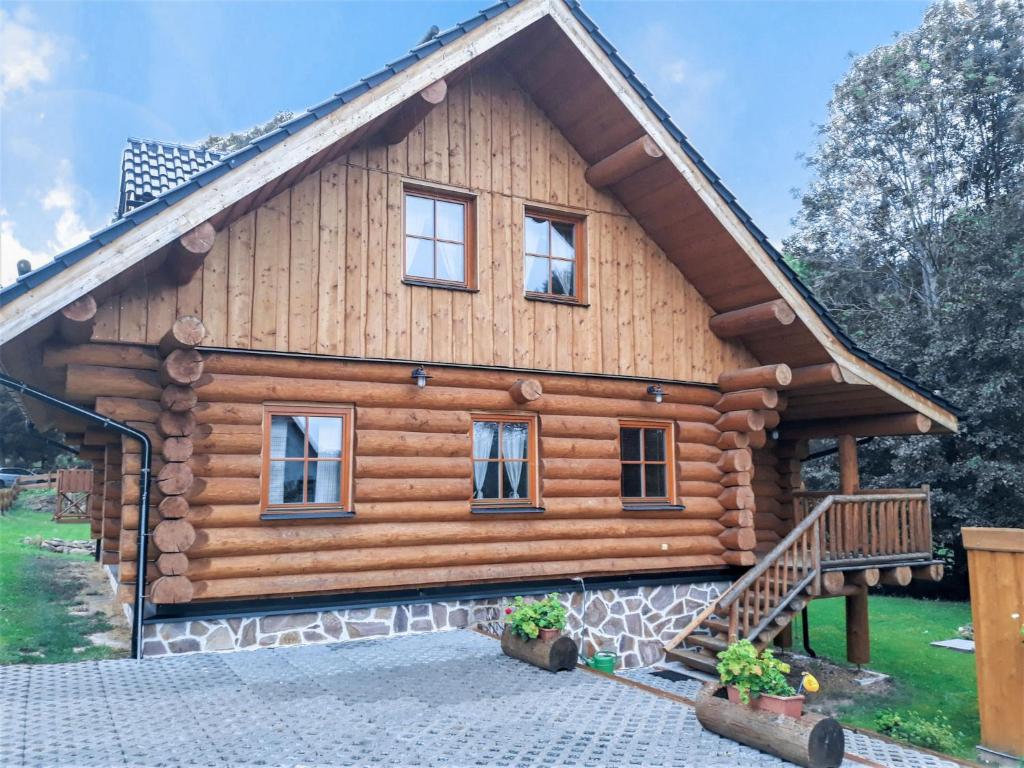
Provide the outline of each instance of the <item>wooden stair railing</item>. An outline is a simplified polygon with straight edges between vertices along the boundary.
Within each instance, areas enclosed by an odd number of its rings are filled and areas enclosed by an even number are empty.
[[[822,567],[931,557],[931,525],[928,492],[926,488],[863,492],[850,495],[798,492],[794,494],[796,513],[795,527],[752,568],[702,611],[664,647],[668,654],[706,671],[713,670],[712,657],[674,650],[698,629],[708,630],[710,635],[693,635],[694,643],[709,651],[719,650],[741,638],[747,638],[760,647],[766,646],[806,603],[805,595],[820,595]]]
[[[725,592],[682,631],[664,646],[667,651],[673,650],[695,630],[716,615],[727,619],[727,640],[730,644],[741,637],[755,638],[770,625],[793,599],[808,589],[815,594],[820,591],[820,549],[821,535],[820,522],[826,510],[830,508],[837,497],[827,496],[755,566],[729,587]]]

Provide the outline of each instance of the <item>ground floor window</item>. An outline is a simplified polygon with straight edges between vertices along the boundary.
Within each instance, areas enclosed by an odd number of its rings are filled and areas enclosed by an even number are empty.
[[[350,484],[352,408],[325,408],[282,406],[268,406],[265,411],[264,426],[263,508],[265,512],[283,512],[348,510],[350,505]]]
[[[635,422],[625,421],[620,423],[621,493],[624,499],[673,503],[675,496],[673,486],[673,432],[671,422]]]
[[[537,506],[536,451],[536,419],[531,416],[496,416],[488,414],[474,416],[472,425],[473,453],[472,501],[474,505],[491,506]]]

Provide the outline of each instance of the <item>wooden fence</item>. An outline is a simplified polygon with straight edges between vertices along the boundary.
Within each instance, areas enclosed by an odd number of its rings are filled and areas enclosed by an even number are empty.
[[[964,528],[962,532],[964,545],[967,550],[975,644],[982,743],[979,747],[979,753],[994,752],[1017,759],[1024,758],[1024,628],[1024,529]]]

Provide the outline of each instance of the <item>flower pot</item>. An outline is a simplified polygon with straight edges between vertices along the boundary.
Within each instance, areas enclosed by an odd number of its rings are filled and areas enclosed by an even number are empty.
[[[546,641],[552,641],[558,638],[562,634],[561,630],[552,628],[541,628],[539,631],[539,639]]]
[[[750,704],[747,704],[751,709],[798,718],[803,714],[803,706],[805,697],[801,695],[797,696],[784,697],[769,695],[750,695]],[[739,690],[733,686],[727,686],[728,698],[731,703],[743,705],[740,696]]]
[[[758,710],[766,712],[783,715],[789,717],[798,718],[802,716],[805,697],[800,695],[786,697],[763,694],[752,700]]]

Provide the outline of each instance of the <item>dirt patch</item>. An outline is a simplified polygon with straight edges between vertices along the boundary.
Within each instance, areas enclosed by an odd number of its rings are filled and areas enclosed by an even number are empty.
[[[89,639],[95,644],[104,645],[121,650],[129,648],[131,635],[130,625],[121,605],[117,601],[110,585],[106,570],[95,561],[77,561],[68,564],[80,586],[75,601],[69,612],[84,615],[102,614],[110,626],[107,631],[90,635]]]
[[[820,689],[818,693],[808,695],[805,706],[809,710],[816,713],[836,717],[840,710],[857,702],[862,702],[866,695],[884,697],[890,695],[894,688],[892,680],[887,678],[864,685],[857,681],[870,677],[873,673],[853,667],[842,666],[821,658],[816,659],[800,655],[786,654],[779,657],[791,665],[791,673],[788,677],[793,687],[798,687],[803,672],[809,672],[820,682]]]

